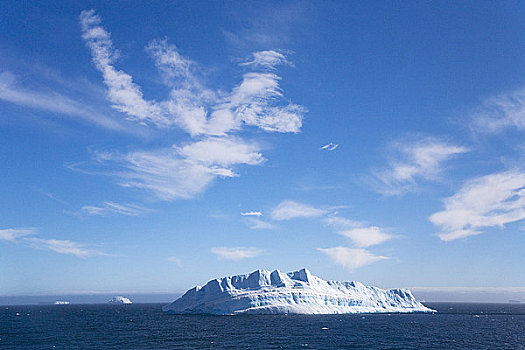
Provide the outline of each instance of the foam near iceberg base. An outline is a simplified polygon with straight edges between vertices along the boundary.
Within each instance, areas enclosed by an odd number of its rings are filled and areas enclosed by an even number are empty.
[[[224,315],[247,314],[340,314],[363,313],[392,313],[435,312],[416,300],[410,291],[406,289],[395,289],[385,290],[378,288],[364,285],[356,281],[349,282],[327,281],[312,275],[306,268],[301,270],[287,273],[279,271],[258,270],[246,275],[240,275],[215,279],[210,281],[205,286],[197,286],[189,290],[181,297],[170,304],[163,307],[163,311],[178,314],[203,314]]]

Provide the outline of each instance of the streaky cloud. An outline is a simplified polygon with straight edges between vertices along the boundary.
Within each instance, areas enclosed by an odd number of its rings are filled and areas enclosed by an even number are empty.
[[[249,211],[245,212],[241,212],[241,216],[262,216],[262,213],[259,211]]]
[[[0,240],[6,240],[4,241],[14,242],[18,241],[21,237],[33,235],[37,233],[37,230],[33,228],[11,228],[9,229],[0,229]]]
[[[241,129],[241,121],[248,125],[255,126],[269,132],[298,132],[302,124],[302,116],[307,111],[305,107],[291,103],[283,104],[275,103],[284,98],[278,83],[281,78],[275,74],[264,72],[252,72],[244,74],[242,82],[227,95],[213,92],[203,87],[191,71],[192,62],[178,53],[175,46],[168,44],[166,40],[154,40],[147,47],[165,80],[175,86],[167,100],[159,102],[145,99],[141,89],[133,80],[131,75],[115,68],[118,53],[113,47],[110,34],[101,26],[101,19],[92,9],[81,12],[80,22],[84,39],[92,54],[93,63],[102,74],[104,82],[107,87],[107,96],[115,109],[125,114],[131,119],[147,123],[161,128],[180,127],[191,135],[220,135]],[[283,54],[272,51],[254,52],[254,66],[267,66],[287,62]]]
[[[96,160],[114,168],[111,176],[118,178],[119,184],[125,187],[144,189],[152,193],[159,199],[169,201],[179,199],[189,199],[203,192],[217,177],[230,178],[238,176],[233,167],[240,165],[254,165],[261,164],[264,160],[258,146],[238,138],[232,137],[228,138],[210,138],[181,146],[148,151],[137,151],[126,154],[110,153],[101,153]]]
[[[351,248],[339,246],[338,247],[328,248],[317,248],[317,250],[323,253],[329,257],[332,262],[343,267],[344,268],[349,271],[353,271],[358,268],[383,260],[391,259],[388,257],[375,255],[365,249],[359,248]]]
[[[492,227],[504,228],[506,224],[519,221],[525,219],[525,172],[516,169],[484,176],[467,181],[457,193],[444,200],[445,209],[430,216],[430,221],[442,230],[437,234],[442,241],[450,241],[483,233],[483,230]]]
[[[492,97],[487,99],[472,112],[469,125],[472,130],[478,133],[497,133],[509,128],[514,128],[521,131],[525,131],[525,87],[517,90]]]
[[[103,128],[120,132],[131,133],[135,132],[116,120],[109,117],[103,112],[72,97],[47,89],[44,91],[28,89],[17,85],[17,78],[14,74],[5,71],[0,73],[0,99],[14,104],[39,110],[64,115],[70,117],[75,117]]]
[[[264,250],[258,248],[252,247],[211,247],[211,252],[216,255],[219,259],[224,260],[228,260],[237,261],[249,258],[253,258],[260,255],[264,253]]]
[[[270,223],[257,218],[256,218],[251,217],[246,219],[246,220],[249,225],[250,229],[255,230],[273,230],[277,228],[276,226]]]
[[[338,148],[339,145],[332,142],[329,143],[325,145],[320,148],[321,150],[332,151]]]
[[[279,84],[281,77],[273,72],[254,71],[243,74],[241,82],[228,93],[208,89],[201,82],[194,68],[196,64],[179,53],[174,45],[168,43],[167,39],[151,41],[146,49],[152,57],[165,83],[172,87],[168,98],[162,101],[147,100],[131,75],[115,68],[119,52],[114,49],[110,34],[101,25],[101,18],[92,10],[85,10],[79,15],[83,38],[91,52],[93,64],[100,71],[107,90],[107,98],[115,109],[136,122],[162,130],[179,128],[188,134],[192,141],[164,149],[131,152],[123,155],[110,151],[105,159],[97,158],[98,162],[115,166],[118,170],[108,171],[108,175],[118,178],[121,186],[146,189],[162,200],[189,199],[201,193],[218,177],[238,177],[233,168],[238,165],[259,165],[265,160],[257,144],[243,140],[239,134],[244,126],[253,126],[267,132],[296,133],[300,131],[306,108],[286,100]],[[275,51],[262,51],[253,54],[253,60],[247,66],[251,68],[274,67],[280,64],[290,64],[283,53]]]
[[[384,232],[381,228],[374,226],[368,227],[361,227],[344,230],[337,232],[341,235],[351,239],[352,241],[357,247],[364,248],[374,245],[380,244],[384,242],[393,238],[393,236],[389,234]]]
[[[34,237],[33,236],[38,234],[38,231],[34,228],[13,228],[9,229],[0,229],[0,240],[4,240],[13,243],[17,243],[37,249],[47,250],[62,254],[71,255],[82,258],[93,256],[109,256],[111,255],[101,251],[88,248],[85,244],[80,243],[68,240],[52,239],[46,239]]]
[[[389,161],[389,166],[373,173],[376,183],[375,190],[379,193],[385,195],[401,195],[418,189],[418,181],[423,180],[436,180],[441,173],[444,162],[455,156],[470,151],[465,147],[456,145],[440,140],[433,138],[427,138],[412,142],[399,142],[393,145],[394,156]]]
[[[127,216],[139,216],[144,215],[152,211],[151,210],[134,204],[121,204],[113,202],[106,201],[99,206],[84,206],[79,210],[78,214],[82,215],[93,216],[105,216],[113,214],[117,214]]]
[[[323,215],[327,213],[327,211],[323,209],[316,208],[307,204],[297,202],[290,200],[285,200],[280,203],[277,207],[272,210],[271,217],[275,220],[288,220],[298,218],[303,218],[318,217]]]
[[[281,65],[288,65],[293,66],[293,64],[287,60],[286,56],[282,53],[274,50],[268,50],[256,52],[252,54],[252,60],[245,62],[241,63],[241,65],[246,66],[251,66],[264,68],[271,69],[276,69],[276,66]]]

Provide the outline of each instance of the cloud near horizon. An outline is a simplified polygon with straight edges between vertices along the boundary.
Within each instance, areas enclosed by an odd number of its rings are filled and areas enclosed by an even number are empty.
[[[267,132],[296,133],[300,131],[306,108],[287,101],[279,84],[281,77],[272,72],[278,65],[290,64],[282,52],[264,51],[254,53],[252,60],[241,64],[247,68],[260,69],[243,74],[242,81],[228,93],[214,91],[203,86],[196,73],[196,64],[180,54],[175,46],[164,40],[152,40],[146,49],[152,57],[164,81],[171,89],[166,101],[146,100],[140,88],[133,80],[132,76],[116,68],[118,53],[113,47],[110,34],[101,26],[101,19],[92,9],[81,12],[80,19],[82,37],[91,51],[93,63],[102,74],[103,81],[107,88],[107,97],[114,109],[124,114],[126,118],[162,130],[177,129],[185,131],[193,141],[182,146],[173,144],[173,148],[131,152],[123,155],[114,153],[102,160],[108,166],[116,166],[124,170],[109,173],[119,178],[122,186],[146,189],[162,200],[189,199],[202,192],[218,177],[234,177],[239,175],[232,168],[241,165],[259,165],[264,160],[260,146],[239,136],[243,126],[253,126]]]
[[[516,222],[525,219],[525,172],[518,170],[512,170],[504,172],[495,173],[470,180],[454,195],[444,200],[445,209],[430,216],[430,221],[442,230],[437,234],[442,241],[450,241],[483,233],[483,229],[494,227],[499,227],[503,229],[506,224]]]

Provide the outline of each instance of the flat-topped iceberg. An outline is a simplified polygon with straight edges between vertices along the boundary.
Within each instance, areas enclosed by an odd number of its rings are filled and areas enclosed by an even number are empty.
[[[366,286],[356,281],[349,282],[327,281],[312,275],[306,268],[295,272],[283,273],[278,270],[272,271],[258,270],[246,275],[240,275],[215,279],[210,281],[205,286],[197,286],[189,290],[181,297],[172,303],[163,307],[163,311],[178,314],[205,314],[224,315],[247,314],[326,314],[375,313],[395,313],[434,312],[417,301],[410,291],[406,289],[395,289],[385,290],[374,287]]]

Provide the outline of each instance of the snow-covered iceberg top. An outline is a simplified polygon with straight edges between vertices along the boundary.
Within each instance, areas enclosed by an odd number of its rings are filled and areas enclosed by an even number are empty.
[[[115,304],[132,304],[132,301],[128,298],[121,296],[116,296],[114,297],[108,301],[108,303]]]
[[[221,315],[244,314],[338,314],[361,313],[395,313],[434,312],[417,301],[410,291],[406,289],[393,289],[387,290],[366,286],[356,281],[349,282],[327,281],[312,275],[306,268],[298,271],[284,273],[278,270],[272,271],[258,270],[246,275],[240,275],[215,279],[210,281],[205,286],[197,286],[187,291],[183,296],[172,303],[163,307],[163,311],[178,314],[210,314]]]

